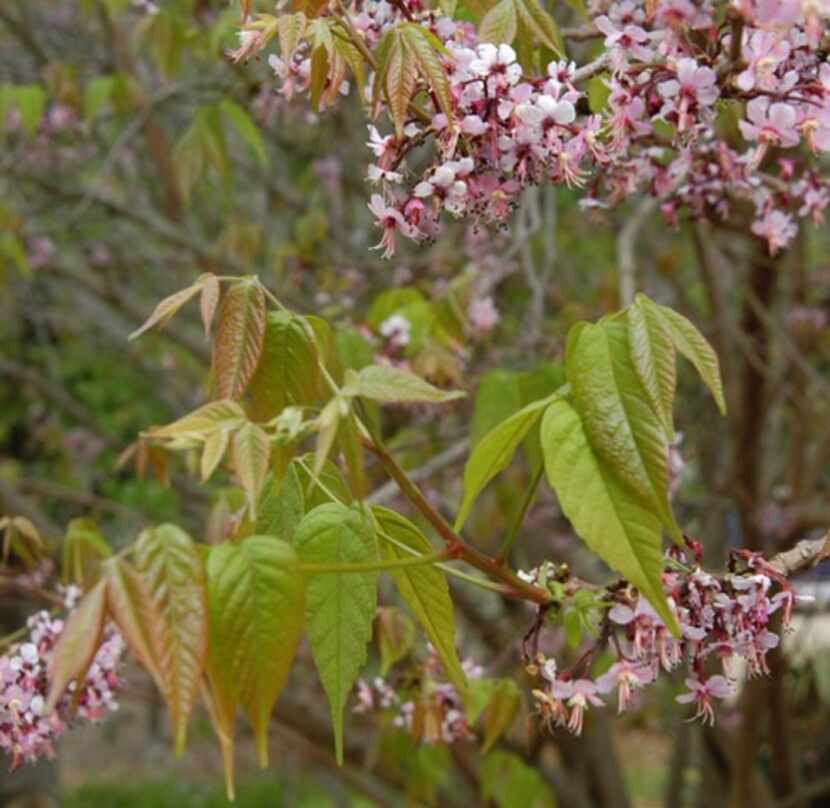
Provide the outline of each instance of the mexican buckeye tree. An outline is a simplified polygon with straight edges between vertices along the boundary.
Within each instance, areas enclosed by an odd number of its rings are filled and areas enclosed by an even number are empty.
[[[212,401],[168,425],[147,430],[134,449],[141,463],[171,450],[198,456],[202,481],[226,468],[245,496],[225,540],[208,548],[171,524],[149,529],[117,556],[100,559],[79,603],[74,589],[61,594],[69,611],[64,622],[44,612],[2,659],[6,718],[0,740],[16,762],[51,753],[53,739],[74,718],[98,717],[112,702],[122,644],[148,670],[169,706],[178,749],[184,747],[189,715],[201,698],[222,746],[230,793],[236,712],[241,709],[254,729],[260,761],[267,763],[267,724],[302,637],[306,638],[329,702],[338,759],[342,759],[344,709],[388,711],[419,740],[437,744],[475,737],[475,721],[487,705],[484,733],[488,747],[508,726],[524,696],[510,680],[485,685],[480,666],[458,657],[448,575],[530,605],[523,652],[540,725],[580,734],[587,712],[614,700],[621,712],[664,672],[687,670],[681,702],[705,723],[715,721],[717,701],[733,692],[740,660],[751,676],[768,674],[767,656],[788,624],[795,599],[789,578],[828,553],[821,540],[769,559],[752,548],[733,552],[725,573],[703,570],[701,546],[678,526],[670,501],[676,354],[687,358],[725,411],[718,357],[689,319],[639,294],[618,314],[570,328],[563,384],[526,403],[476,442],[465,467],[462,499],[453,525],[436,510],[386,446],[376,407],[410,405],[450,406],[465,393],[442,389],[391,363],[353,365],[337,349],[332,326],[320,317],[290,311],[258,279],[208,275],[162,302],[136,335],[163,323],[197,297],[213,350]],[[402,241],[434,241],[451,218],[507,228],[526,187],[547,182],[581,189],[584,207],[611,207],[635,194],[653,196],[668,227],[690,218],[734,223],[770,256],[788,249],[800,227],[821,224],[830,193],[819,155],[830,148],[830,70],[825,33],[830,4],[816,0],[777,2],[597,2],[587,5],[580,27],[563,29],[537,0],[500,0],[496,4],[344,3],[331,0],[276,15],[252,14],[245,2],[235,61],[264,53],[285,97],[305,95],[318,111],[342,103],[360,104],[367,114],[368,205],[379,233],[378,249],[391,258]],[[554,558],[527,572],[509,565],[513,529],[496,557],[483,553],[463,528],[480,492],[529,441],[542,460],[520,515],[543,480],[551,487],[574,531],[619,577],[604,587],[581,580]],[[360,679],[377,615],[379,575],[389,575],[431,645],[416,688],[394,688],[385,678]],[[575,663],[566,668],[540,650],[540,635],[576,613],[592,635]],[[384,470],[419,516],[419,522],[367,501],[367,456]],[[405,618],[384,606],[378,619],[386,655]],[[598,671],[600,652],[614,659]]]

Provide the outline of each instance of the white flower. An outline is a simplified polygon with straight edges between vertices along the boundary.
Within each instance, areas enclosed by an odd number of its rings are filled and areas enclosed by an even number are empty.
[[[516,62],[516,51],[508,44],[495,45],[487,43],[478,46],[477,51],[478,57],[470,63],[470,69],[475,75],[485,78],[492,76],[504,75],[509,84],[515,84],[520,78],[522,74],[521,66]]]

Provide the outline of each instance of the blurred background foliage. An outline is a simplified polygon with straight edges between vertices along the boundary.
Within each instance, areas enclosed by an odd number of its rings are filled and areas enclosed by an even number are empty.
[[[160,299],[208,271],[223,275],[255,273],[289,306],[336,322],[338,350],[358,366],[379,354],[404,362],[436,382],[464,387],[473,395],[445,410],[395,409],[383,421],[390,445],[445,512],[458,506],[461,466],[469,445],[502,417],[557,385],[564,334],[572,323],[617,309],[625,281],[687,314],[708,333],[723,359],[730,415],[721,420],[692,373],[682,373],[677,508],[680,523],[703,542],[711,563],[721,564],[729,546],[750,546],[772,552],[829,525],[830,389],[830,232],[805,229],[794,251],[772,262],[740,231],[697,223],[669,230],[648,201],[634,200],[615,211],[580,209],[575,191],[530,188],[509,232],[488,232],[452,225],[438,242],[382,262],[369,248],[377,238],[367,207],[365,121],[353,97],[321,116],[276,94],[267,64],[232,65],[224,54],[234,44],[238,10],[221,0],[3,0],[0,17],[0,512],[27,515],[57,547],[71,519],[89,518],[116,548],[147,524],[173,519],[203,538],[213,518],[235,494],[226,487],[201,487],[185,463],[150,456],[142,476],[130,462],[139,431],[171,420],[204,401],[208,349],[195,310],[137,342],[126,341]],[[709,805],[740,774],[763,778],[771,806],[787,777],[809,785],[830,770],[830,630],[824,625],[820,597],[807,634],[791,639],[792,654],[778,657],[775,680],[748,687],[715,731],[684,724],[669,683],[658,698],[621,722],[602,712],[593,716],[583,739],[540,737],[519,720],[509,740],[483,759],[471,748],[416,747],[401,732],[379,732],[367,719],[350,722],[348,767],[334,771],[322,696],[297,673],[278,707],[279,782],[251,779],[240,792],[240,805],[342,805],[393,804],[405,793],[413,803],[588,806]],[[65,739],[59,768],[68,806],[218,805],[219,762],[204,731],[186,765],[168,762],[160,708],[143,677],[133,675],[123,710],[109,728]],[[466,650],[495,675],[521,675],[515,651],[530,618],[520,607],[461,588],[455,590]],[[525,569],[549,557],[569,562],[587,577],[605,574],[582,554],[550,495],[544,494],[530,512],[513,560]],[[532,455],[489,488],[467,528],[482,548],[496,550],[528,484]],[[499,319],[483,329],[471,311],[491,297]],[[408,341],[382,331],[395,315],[409,322]],[[375,468],[376,502],[395,496]],[[4,594],[4,614],[18,616],[22,607]]]

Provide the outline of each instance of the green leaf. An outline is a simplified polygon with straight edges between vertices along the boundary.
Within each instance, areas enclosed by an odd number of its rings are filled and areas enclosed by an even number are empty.
[[[367,322],[376,332],[385,320],[413,303],[426,303],[423,294],[413,287],[401,287],[383,291],[374,300],[367,315]]]
[[[86,121],[89,122],[95,119],[106,104],[111,98],[116,81],[116,77],[112,75],[97,76],[88,81],[84,90],[84,116]]]
[[[29,85],[12,86],[12,100],[18,111],[23,128],[29,136],[34,136],[43,117],[47,99],[45,90],[39,85],[32,84]]]
[[[166,426],[154,428],[150,431],[151,436],[157,438],[171,438],[183,435],[207,435],[219,429],[230,429],[243,423],[245,419],[245,412],[237,402],[229,399],[223,399],[208,403]]]
[[[315,403],[320,394],[320,372],[317,361],[317,350],[302,319],[298,316],[282,312],[272,312],[267,316],[262,350],[257,367],[248,386],[250,397],[249,411],[252,419],[263,422],[275,417],[287,406],[307,406]]]
[[[230,438],[230,430],[221,428],[213,431],[208,434],[205,439],[200,465],[200,469],[202,482],[209,480],[226,453]]]
[[[599,114],[603,112],[607,106],[611,91],[608,81],[608,74],[602,73],[592,77],[589,81],[587,91],[589,107],[590,111],[594,114]]]
[[[515,39],[517,31],[517,14],[515,0],[501,0],[486,13],[479,26],[479,37],[482,42],[489,42],[497,45],[502,43],[509,44]]]
[[[231,450],[234,467],[246,496],[251,519],[255,521],[257,517],[257,501],[268,471],[270,452],[270,440],[262,428],[255,424],[248,422],[235,432],[232,439]]]
[[[650,310],[658,313],[663,319],[669,329],[677,351],[692,363],[711,392],[721,413],[726,414],[726,407],[718,358],[711,346],[690,320],[670,308],[656,304],[643,295],[637,295],[636,301]]]
[[[292,543],[296,529],[303,517],[305,510],[303,487],[298,474],[296,465],[291,463],[281,479],[272,478],[270,485],[266,482],[259,504],[256,526],[257,534],[276,536]]]
[[[415,23],[405,23],[400,27],[402,39],[408,49],[416,61],[421,75],[434,94],[442,111],[450,122],[454,117],[454,110],[449,81],[446,71],[439,57],[439,53],[446,53],[446,49],[439,39],[425,28]]]
[[[514,808],[518,806],[525,808],[554,808],[555,802],[544,780],[537,769],[527,764],[516,754],[500,750],[490,752],[483,762],[481,773],[481,795],[483,800],[491,800],[499,808]]]
[[[440,658],[448,679],[462,692],[467,688],[467,681],[455,647],[455,629],[453,605],[444,573],[434,565],[420,565],[391,569],[390,573],[402,597],[420,623]],[[373,506],[372,511],[380,529],[381,551],[385,560],[405,560],[413,555],[394,543],[390,539],[424,556],[435,550],[414,524],[396,512],[380,506]]]
[[[256,124],[246,111],[230,99],[224,99],[220,104],[220,108],[223,115],[232,125],[240,136],[248,145],[262,167],[267,168],[269,164],[269,160],[262,134]]]
[[[458,399],[466,394],[462,391],[447,391],[437,388],[411,372],[403,369],[380,365],[370,365],[353,374],[350,380],[347,374],[347,383],[342,391],[345,396],[361,396],[382,403],[445,402]]]
[[[269,720],[276,700],[286,681],[302,631],[304,610],[303,580],[294,549],[286,542],[271,536],[253,536],[239,543],[224,543],[211,550],[207,564],[210,617],[210,644],[211,668],[220,685],[243,709],[254,730],[259,763],[267,766],[267,741]]]
[[[155,326],[163,326],[174,316],[179,309],[202,290],[202,282],[197,282],[188,287],[173,294],[159,302],[150,316],[140,327],[129,335],[128,340],[134,340]]]
[[[627,311],[628,340],[632,359],[640,380],[647,394],[653,408],[663,425],[669,440],[673,439],[673,406],[676,384],[676,362],[675,349],[670,330],[660,314],[638,300]]]
[[[476,446],[486,434],[521,408],[523,404],[518,373],[497,368],[482,375],[475,395],[470,433],[471,446]]]
[[[538,41],[546,47],[553,51],[557,56],[562,57],[565,53],[564,43],[555,20],[547,11],[539,0],[515,0],[518,16],[527,27],[531,30]]]
[[[377,613],[377,635],[381,658],[381,675],[386,676],[391,668],[395,664],[409,652],[415,639],[415,623],[399,609],[392,607],[381,607]]]
[[[441,10],[445,16],[451,19],[454,17],[457,5],[457,0],[439,0],[439,6]]]
[[[511,728],[523,702],[522,693],[515,681],[511,679],[499,679],[496,683],[488,704],[484,713],[484,740],[481,750],[483,754],[487,753],[501,736]]]
[[[218,398],[238,399],[245,390],[257,367],[264,340],[266,320],[266,307],[263,289],[255,279],[244,279],[230,284],[221,304],[214,342],[213,367]]]
[[[56,643],[49,669],[50,689],[44,712],[48,714],[52,712],[66,690],[71,681],[76,680],[81,683],[100,645],[106,613],[106,582],[102,579],[87,593],[69,615]]]
[[[176,736],[176,747],[180,754],[184,747],[188,720],[196,701],[207,656],[208,626],[205,574],[202,558],[197,547],[187,533],[175,525],[167,524],[141,532],[135,547],[136,566],[142,577],[159,618],[154,638],[158,645],[158,666],[161,679],[160,688],[167,702]]]
[[[312,576],[307,583],[306,611],[307,631],[313,657],[330,704],[338,764],[343,761],[343,711],[350,691],[366,659],[366,648],[372,637],[372,628],[377,602],[377,572],[359,573],[326,573]],[[295,535],[295,545],[302,561],[311,564],[351,564],[378,561],[378,552],[372,519],[369,514],[337,503],[320,505],[305,516]]]
[[[529,404],[499,424],[475,445],[465,466],[463,486],[464,492],[462,503],[455,524],[456,531],[461,529],[476,499],[485,486],[500,472],[509,465],[519,445],[541,416],[551,397]]]
[[[632,361],[626,323],[610,319],[598,324],[583,324],[569,337],[566,352],[566,371],[571,390],[571,400],[580,417],[592,448],[600,459],[606,471],[614,475],[618,482],[652,510],[676,541],[682,541],[682,534],[672,513],[668,497],[668,445],[664,427],[654,411]]]
[[[620,573],[648,599],[668,626],[677,632],[677,624],[668,607],[661,583],[662,549],[660,522],[648,504],[621,485],[594,451],[580,416],[572,404],[563,399],[556,399],[546,410],[540,427],[547,479],[557,495],[561,508],[577,533],[595,553],[613,569]]]

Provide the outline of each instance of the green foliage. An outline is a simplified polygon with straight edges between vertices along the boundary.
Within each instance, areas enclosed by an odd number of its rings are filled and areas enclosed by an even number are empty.
[[[304,580],[299,571],[297,555],[290,544],[272,536],[254,536],[237,544],[225,543],[214,548],[209,555],[207,565],[210,623],[210,655],[211,679],[220,700],[241,705],[254,730],[259,760],[262,766],[267,764],[267,742],[268,724],[273,707],[288,675],[303,625]]]
[[[342,392],[347,396],[361,396],[382,403],[414,403],[421,402],[432,403],[452,401],[466,395],[461,391],[444,391],[439,389],[407,370],[379,365],[370,365],[347,377],[347,382]]]
[[[447,677],[461,690],[465,689],[467,682],[458,657],[455,642],[454,610],[445,576],[440,569],[433,566],[410,566],[391,570],[391,574],[401,595],[420,623],[442,662]],[[429,542],[411,522],[401,515],[387,508],[375,506],[372,511],[379,527],[381,552],[387,560],[405,560],[413,554],[407,550],[423,555],[433,552]]]
[[[343,758],[343,712],[349,692],[366,659],[366,648],[372,636],[372,627],[377,601],[377,572],[334,572],[312,576],[308,581],[306,603],[307,634],[316,665],[330,704],[335,736],[336,757],[340,763]],[[377,561],[379,557],[373,520],[368,512],[349,508],[336,502],[319,506],[309,512],[299,525],[295,535],[295,546],[302,561],[307,564],[356,564]]]
[[[500,808],[511,808],[517,804],[529,808],[554,808],[555,802],[539,772],[513,753],[502,751],[494,751],[489,754],[484,762],[482,770],[482,796],[492,800]]]

